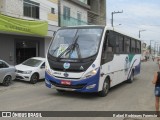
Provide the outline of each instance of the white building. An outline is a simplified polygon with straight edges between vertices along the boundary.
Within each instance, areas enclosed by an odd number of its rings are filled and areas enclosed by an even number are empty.
[[[4,59],[5,60],[11,64],[17,64],[23,61],[28,58],[32,57],[33,56],[38,56],[45,57],[46,52],[52,36],[54,30],[55,32],[58,28],[58,0],[0,0],[0,14],[2,18],[1,20],[0,18],[0,26],[4,26],[0,28],[0,40],[1,38],[0,45],[0,59]],[[42,21],[42,24],[46,24],[44,22],[44,20],[47,24],[48,22],[46,31],[48,30],[47,34],[43,35],[38,34],[36,31],[39,31],[46,32],[42,29],[38,28]],[[30,23],[30,21],[35,21],[35,25],[34,23]],[[12,18],[16,21],[11,22]],[[32,29],[35,29],[35,32],[32,31]],[[6,22],[4,24],[2,20]],[[21,22],[16,22],[19,20]],[[28,26],[25,24],[29,24]],[[29,34],[26,32],[30,32]],[[12,17],[7,17],[10,16]],[[26,20],[21,20],[24,19]],[[23,31],[26,30],[25,32]],[[6,51],[5,53],[3,52]]]

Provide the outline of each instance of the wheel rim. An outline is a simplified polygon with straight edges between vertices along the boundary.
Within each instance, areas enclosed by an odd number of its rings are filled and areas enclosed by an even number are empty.
[[[107,81],[105,81],[103,87],[104,92],[107,93],[108,93],[109,87],[109,85]]]
[[[38,78],[38,76],[36,74],[32,76],[32,81],[33,83],[37,82]]]
[[[9,76],[5,77],[4,82],[4,84],[8,86],[10,84],[11,78],[12,77]]]

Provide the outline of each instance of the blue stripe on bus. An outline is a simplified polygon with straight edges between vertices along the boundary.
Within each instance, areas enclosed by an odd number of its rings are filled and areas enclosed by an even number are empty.
[[[140,72],[141,62],[138,62],[140,63],[136,66],[135,67],[134,71],[134,75],[140,74]]]
[[[100,77],[100,69],[99,69],[96,75],[93,76],[82,80],[71,81],[71,85],[72,85],[87,84],[81,89],[77,89],[74,91],[81,92],[98,92],[99,81]],[[56,84],[61,84],[61,81],[62,79],[63,80],[62,78],[60,81],[60,79],[55,78],[50,75],[46,72],[45,73],[45,79],[51,84],[47,84],[46,82],[46,86],[50,88],[52,87],[51,83],[48,81],[52,81],[58,83]],[[90,89],[86,89],[87,85],[88,86],[93,84],[97,84],[96,85],[95,87]]]
[[[140,73],[140,69],[141,63],[140,61],[139,63],[136,67],[135,65],[134,74],[135,75],[136,75]],[[133,68],[133,66],[137,59],[135,59],[131,66],[130,71],[129,71],[127,79],[129,79]]]

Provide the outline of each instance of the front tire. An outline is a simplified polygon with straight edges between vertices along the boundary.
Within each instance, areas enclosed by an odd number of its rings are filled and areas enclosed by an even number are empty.
[[[36,73],[34,73],[31,77],[30,81],[32,84],[36,84],[39,79],[39,75]]]
[[[9,86],[11,83],[12,77],[10,76],[6,76],[3,81],[3,85],[5,86]]]
[[[134,79],[134,71],[132,71],[132,72],[129,79],[128,78],[128,83],[132,83]]]
[[[99,96],[101,97],[105,97],[108,93],[110,88],[110,81],[107,77],[104,81],[102,91],[99,92]]]

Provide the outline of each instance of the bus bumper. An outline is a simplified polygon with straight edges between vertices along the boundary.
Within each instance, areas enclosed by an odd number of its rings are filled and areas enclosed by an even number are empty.
[[[75,80],[77,81],[71,80],[70,79],[71,84],[69,85],[63,85],[61,84],[61,80],[54,77],[50,75],[46,72],[45,75],[45,83],[48,88],[52,88],[62,90],[69,91],[84,92],[98,92],[99,80],[100,74],[99,76],[100,72],[99,70],[96,75],[92,76],[92,77],[81,80]]]

